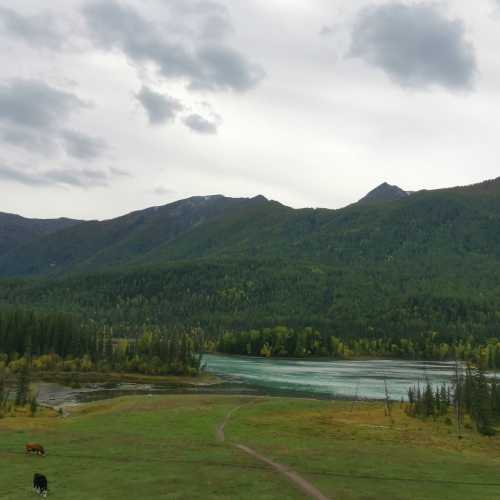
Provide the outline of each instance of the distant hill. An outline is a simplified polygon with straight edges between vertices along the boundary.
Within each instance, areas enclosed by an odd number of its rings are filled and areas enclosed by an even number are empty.
[[[55,219],[31,219],[22,217],[18,215],[6,213],[0,213],[0,256],[20,246],[36,240],[44,236],[75,225],[82,221],[65,218]]]
[[[408,197],[411,194],[397,186],[388,184],[389,183],[385,182],[380,185],[371,191],[357,203],[366,204],[379,203],[393,201]]]
[[[500,179],[472,186],[421,192],[403,196],[400,189],[383,185],[367,196],[374,202],[359,203],[339,210],[317,209],[293,209],[260,196],[253,198],[230,198],[219,195],[195,197],[139,211],[114,219],[100,222],[66,223],[69,227],[42,234],[0,256],[0,276],[59,275],[70,272],[96,272],[116,267],[125,268],[148,265],[165,265],[169,262],[198,259],[281,258],[340,265],[382,262],[387,259],[416,259],[431,255],[454,256],[480,255],[497,258],[500,254]],[[381,203],[383,195],[388,202],[392,192],[392,203]]]
[[[23,304],[72,312],[105,321],[133,334],[134,325],[161,324],[182,327],[201,326],[215,334],[227,329],[262,328],[271,325],[314,326],[345,338],[382,338],[387,335],[410,338],[442,334],[448,343],[457,337],[488,339],[498,337],[500,321],[500,178],[471,186],[419,192],[383,203],[357,203],[339,210],[290,208],[261,196],[253,198],[197,197],[140,211],[107,221],[84,222],[39,237],[0,256],[0,291],[0,304]]]
[[[92,221],[75,224],[62,225],[61,230],[43,233],[37,238],[32,238],[23,246],[17,246],[9,252],[0,257],[0,275],[24,275],[57,274],[78,269],[92,271],[118,265],[128,264],[138,258],[146,256],[150,252],[180,237],[187,232],[204,225],[220,217],[238,213],[243,209],[251,209],[269,203],[263,196],[250,199],[228,198],[220,195],[189,198],[159,207],[154,207],[131,213],[115,219],[103,221]]]

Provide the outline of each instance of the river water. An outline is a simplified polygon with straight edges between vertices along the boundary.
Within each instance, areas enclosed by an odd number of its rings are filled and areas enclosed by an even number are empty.
[[[386,385],[391,398],[398,400],[406,396],[410,386],[418,384],[424,385],[428,381],[434,386],[453,383],[455,363],[394,360],[332,361],[286,360],[208,355],[206,357],[207,369],[232,384],[240,384],[246,388],[251,388],[265,393],[319,397],[341,398],[384,399]]]
[[[405,397],[410,386],[419,383],[423,385],[428,381],[434,386],[452,383],[454,374],[454,363],[392,360],[340,361],[287,360],[207,355],[203,358],[207,370],[217,375],[223,381],[217,385],[188,387],[163,384],[89,384],[77,389],[66,387],[59,384],[45,383],[38,384],[39,402],[55,407],[111,398],[124,395],[143,394],[164,394],[187,393],[281,395],[286,396],[328,398],[384,399],[386,385],[391,398],[397,400]]]

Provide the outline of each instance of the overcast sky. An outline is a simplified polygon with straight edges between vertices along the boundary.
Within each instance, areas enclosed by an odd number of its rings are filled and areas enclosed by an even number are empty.
[[[124,0],[18,0],[0,5],[0,210],[35,217],[109,218],[137,209],[158,205],[194,195],[254,196],[260,194],[294,207],[340,207],[355,201],[384,180],[408,190],[468,184],[499,176],[500,140],[500,0],[450,0],[425,2],[410,0]]]

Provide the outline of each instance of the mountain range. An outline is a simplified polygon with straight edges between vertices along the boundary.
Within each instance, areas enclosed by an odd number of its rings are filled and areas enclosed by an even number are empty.
[[[44,220],[28,219],[8,214],[0,214],[0,276],[44,276],[80,272],[98,272],[109,269],[149,265],[164,265],[174,261],[214,258],[285,258],[339,265],[354,262],[378,262],[393,258],[405,259],[440,253],[451,256],[478,255],[497,258],[500,254],[500,178],[475,185],[408,194],[398,187],[384,183],[357,203],[342,209],[294,209],[260,196],[253,198],[231,198],[220,195],[194,197],[157,207],[149,208],[106,221],[80,221],[68,219]]]
[[[346,339],[414,338],[424,352],[427,346],[457,340],[486,342],[499,336],[500,326],[500,178],[469,186],[406,193],[385,183],[361,201],[340,209],[294,209],[261,196],[250,198],[230,198],[219,195],[194,197],[103,221],[35,221],[7,215],[0,217],[0,307],[13,305],[75,313],[86,320],[99,321],[120,331],[118,335],[134,335],[138,329],[167,325],[175,329],[199,327],[216,336],[223,332],[283,325],[293,328],[316,327],[320,332]]]

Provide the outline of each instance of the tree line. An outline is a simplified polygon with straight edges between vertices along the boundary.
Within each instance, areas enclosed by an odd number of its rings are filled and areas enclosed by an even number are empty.
[[[447,416],[451,407],[454,411],[459,434],[464,425],[468,425],[465,421],[466,415],[470,418],[479,433],[490,436],[495,434],[494,424],[500,419],[500,389],[496,377],[489,381],[482,368],[468,364],[464,374],[460,373],[457,362],[455,382],[452,387],[444,385],[434,389],[428,381],[423,388],[418,385],[408,388],[408,404],[406,411],[408,415],[421,418],[437,418],[441,416]],[[447,418],[450,424],[452,419]]]
[[[487,258],[468,258],[467,265],[458,258],[446,257],[438,253],[427,258],[401,261],[392,258],[365,266],[359,264],[337,267],[320,262],[310,263],[299,260],[212,260],[172,263],[162,267],[119,269],[98,274],[86,274],[55,279],[0,281],[0,304],[37,308],[48,311],[64,311],[118,329],[123,336],[133,336],[137,328],[147,325],[180,329],[201,327],[211,338],[224,331],[244,331],[284,325],[294,329],[312,327],[321,331],[330,331],[340,339],[384,338],[388,334],[395,337],[413,339],[429,332],[438,332],[440,341],[449,343],[472,336],[479,344],[500,336],[500,269],[497,262]]]
[[[0,419],[10,413],[17,407],[23,407],[29,404],[30,415],[34,417],[38,410],[39,406],[38,399],[38,395],[31,391],[31,374],[29,364],[25,358],[17,373],[15,389],[12,399],[10,390],[7,383],[7,378],[9,371],[4,362],[0,362]]]
[[[18,373],[28,361],[33,369],[44,371],[104,371],[133,372],[158,375],[174,374],[197,375],[201,368],[201,356],[204,344],[203,334],[199,329],[181,330],[169,330],[158,327],[150,327],[136,328],[134,337],[126,339],[118,337],[118,333],[111,327],[103,326],[91,321],[84,321],[73,315],[50,312],[38,312],[22,309],[0,310],[0,368],[4,368],[13,373]]]
[[[328,357],[336,359],[346,359],[368,357],[431,360],[460,360],[469,361],[485,368],[500,368],[500,340],[490,339],[484,344],[480,344],[472,337],[457,340],[453,342],[447,342],[436,332],[431,332],[412,338],[398,337],[391,334],[381,338],[340,338],[330,331],[323,331],[310,327],[295,329],[283,325],[271,328],[257,329],[239,332],[235,331],[227,331],[221,335],[217,341],[208,343],[208,350],[229,354],[269,357]]]

